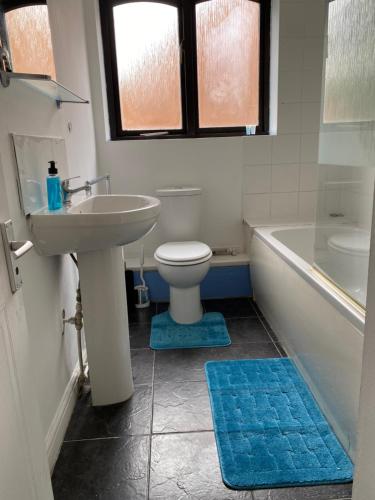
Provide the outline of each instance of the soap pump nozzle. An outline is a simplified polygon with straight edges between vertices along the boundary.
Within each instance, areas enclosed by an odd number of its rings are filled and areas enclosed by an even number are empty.
[[[48,162],[50,164],[50,168],[49,166],[48,171],[49,175],[57,175],[58,173],[58,169],[56,167],[56,162],[52,160]]]

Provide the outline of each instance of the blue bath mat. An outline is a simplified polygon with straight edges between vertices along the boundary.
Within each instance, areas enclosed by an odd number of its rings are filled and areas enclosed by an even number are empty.
[[[273,359],[208,362],[205,366],[211,403],[215,434],[221,470],[224,483],[233,489],[254,489],[352,482],[353,469],[352,464],[320,410],[306,384],[290,359]]]
[[[224,317],[221,313],[208,313],[204,314],[202,320],[196,323],[187,325],[182,325],[175,322],[171,317],[169,311],[155,316],[152,319],[150,347],[157,350],[168,349],[188,348],[211,347],[226,346],[231,344],[231,340],[229,336]]]

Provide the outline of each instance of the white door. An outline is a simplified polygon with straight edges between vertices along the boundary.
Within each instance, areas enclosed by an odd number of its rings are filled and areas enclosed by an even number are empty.
[[[32,374],[29,364],[28,346],[29,340],[23,301],[22,289],[13,295],[10,289],[3,245],[0,235],[0,500],[49,500],[53,498],[45,448],[38,411],[37,403],[34,395]],[[5,189],[4,172],[0,151],[0,223],[10,218]]]

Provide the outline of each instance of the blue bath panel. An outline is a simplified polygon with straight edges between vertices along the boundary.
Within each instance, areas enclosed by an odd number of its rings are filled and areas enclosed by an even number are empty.
[[[252,290],[249,265],[243,265],[239,266],[211,267],[206,277],[201,284],[201,295],[202,299],[210,299],[240,297],[248,297],[252,296]],[[151,300],[157,302],[169,301],[169,286],[161,277],[157,271],[145,271],[144,277],[149,288],[150,296]],[[134,275],[135,285],[140,284],[139,272],[135,270]]]

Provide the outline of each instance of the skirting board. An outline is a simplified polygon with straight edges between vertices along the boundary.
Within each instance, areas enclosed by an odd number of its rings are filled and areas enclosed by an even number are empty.
[[[52,476],[53,470],[59,454],[69,422],[73,412],[77,398],[78,392],[78,388],[77,386],[80,373],[79,363],[77,362],[70,379],[66,387],[45,438],[45,443],[49,467]],[[84,351],[84,362],[86,366],[86,354]]]

